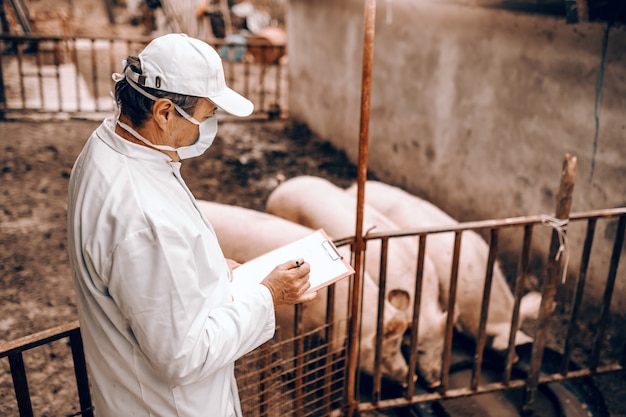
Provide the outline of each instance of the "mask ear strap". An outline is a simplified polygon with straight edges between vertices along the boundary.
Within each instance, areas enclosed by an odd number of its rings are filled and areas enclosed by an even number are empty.
[[[154,144],[149,141],[145,138],[129,125],[117,119],[117,124],[119,125],[137,139],[149,146],[160,150],[177,151],[177,149],[166,145],[160,145]]]
[[[138,92],[148,98],[155,101],[159,98],[139,87],[135,81],[128,77],[128,72],[130,69],[125,70],[126,78],[130,86]],[[182,108],[172,101],[172,103],[177,111],[185,118],[195,125],[200,125],[200,122],[198,121],[182,109]]]

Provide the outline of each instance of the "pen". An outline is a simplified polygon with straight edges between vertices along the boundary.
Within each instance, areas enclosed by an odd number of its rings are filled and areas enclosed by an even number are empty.
[[[301,258],[300,258],[296,260],[295,261],[296,267],[300,267],[304,262],[305,261]]]

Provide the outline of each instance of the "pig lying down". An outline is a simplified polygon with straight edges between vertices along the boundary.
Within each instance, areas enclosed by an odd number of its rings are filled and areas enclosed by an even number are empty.
[[[312,229],[270,214],[240,207],[199,200],[197,205],[213,227],[225,256],[238,262],[243,263],[279,247],[313,233]],[[407,364],[401,352],[402,337],[409,323],[408,318],[409,295],[400,291],[388,295],[384,306],[383,327],[383,336],[381,352],[381,372],[383,376],[405,386],[409,372]],[[360,367],[362,371],[374,376],[375,344],[377,317],[377,308],[363,308],[360,356]],[[349,296],[349,279],[341,279],[335,285],[335,302],[333,306],[335,321],[339,322],[334,328],[331,349],[335,352],[341,349],[345,340],[348,302]],[[303,327],[305,332],[321,328],[326,325],[327,289],[321,289],[314,301],[302,304]],[[286,340],[293,337],[294,319],[293,308],[281,308],[276,311],[277,323],[281,329],[278,336]],[[377,305],[378,287],[367,274],[363,280],[363,297],[368,306]],[[349,252],[346,247],[341,247],[342,255],[349,257]],[[303,257],[306,261],[306,253]]]
[[[489,252],[489,245],[475,231],[464,231],[462,235],[456,304],[459,314],[457,325],[460,331],[476,339],[479,325],[481,304]],[[376,181],[367,181],[365,187],[365,201],[376,208],[403,229],[442,227],[458,224],[456,220],[434,205],[399,188]],[[494,264],[491,294],[486,329],[487,336],[492,337],[491,348],[500,351],[507,349],[514,303],[514,298],[498,262]],[[427,237],[426,255],[434,264],[440,280],[442,303],[447,306],[454,240],[454,232],[432,234]],[[537,292],[529,292],[520,301],[520,322],[537,317],[542,295]],[[516,328],[515,345],[530,343],[533,339]],[[356,184],[347,191],[356,196]]]
[[[322,228],[335,239],[353,236],[356,222],[356,199],[341,188],[322,178],[307,176],[300,176],[288,180],[279,185],[269,196],[266,208],[267,212],[314,229]],[[440,383],[441,367],[447,313],[443,312],[439,304],[439,281],[433,264],[425,259],[420,307],[418,333],[416,350],[419,374],[427,384],[434,387]],[[409,294],[411,307],[414,300],[416,272],[417,242],[415,238],[395,238],[389,240],[387,264],[387,279],[386,290],[387,294],[398,289]],[[380,263],[381,245],[380,240],[372,240],[367,242],[367,248],[364,262],[366,271],[378,285]],[[366,206],[364,212],[364,231],[374,227],[378,230],[398,230],[397,226],[372,207]]]

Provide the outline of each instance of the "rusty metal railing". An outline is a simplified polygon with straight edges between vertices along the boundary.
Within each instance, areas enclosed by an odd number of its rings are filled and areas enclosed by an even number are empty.
[[[624,370],[626,365],[626,354],[620,338],[612,338],[607,342],[606,334],[610,321],[610,309],[626,228],[626,207],[577,213],[569,215],[568,232],[581,231],[584,236],[578,270],[569,273],[575,278],[575,288],[570,297],[559,297],[558,304],[567,320],[550,324],[561,328],[546,327],[546,331],[555,330],[555,344],[549,348],[560,352],[560,363],[546,371],[543,361],[531,361],[523,376],[512,373],[515,349],[510,339],[499,381],[479,383],[485,359],[485,323],[489,297],[477,301],[483,312],[472,363],[472,375],[467,386],[450,387],[453,321],[447,320],[444,350],[442,356],[441,386],[434,390],[421,389],[419,382],[408,384],[406,389],[396,396],[381,395],[384,385],[379,372],[374,376],[370,393],[357,388],[357,407],[360,412],[409,407],[428,402],[435,402],[493,392],[519,389],[528,392],[524,406],[532,407],[532,393],[545,384]],[[333,316],[333,302],[343,303],[348,311],[352,300],[337,300],[331,285],[326,312],[326,325],[312,331],[303,331],[301,306],[295,306],[292,337],[282,338],[279,333],[286,329],[278,329],[274,339],[240,359],[236,365],[236,374],[240,389],[243,410],[245,416],[325,416],[341,409],[349,400],[345,396],[347,354],[346,345],[338,350],[331,350],[333,327],[340,325],[339,319]],[[455,281],[458,274],[462,235],[471,231],[485,232],[489,237],[488,275],[496,259],[499,240],[512,230],[521,236],[521,250],[512,289],[515,299],[514,313],[511,320],[511,329],[518,329],[520,299],[526,282],[531,248],[540,231],[551,231],[552,227],[546,225],[545,216],[539,215],[504,219],[462,223],[438,228],[386,231],[366,234],[366,242],[381,241],[381,264],[386,265],[388,243],[394,239],[411,238],[418,240],[416,289],[423,274],[424,252],[429,238],[440,233],[455,234],[450,280]],[[74,322],[0,345],[0,357],[9,359],[15,394],[21,417],[33,415],[23,356],[29,350],[63,338],[69,338],[73,359],[82,416],[93,414],[78,322]],[[594,325],[595,335],[583,338],[590,352],[587,358],[581,358],[577,321],[582,310],[582,294],[586,292],[595,231],[601,223],[611,223],[612,246],[598,319]],[[454,310],[456,284],[451,281],[448,310]],[[375,344],[379,347],[383,336],[382,323],[379,319]],[[413,311],[414,324],[419,322],[419,303]],[[380,370],[382,358],[376,354],[374,369]],[[485,278],[483,293],[489,292],[491,280]],[[409,352],[413,352],[417,337],[411,337]],[[339,246],[349,243],[352,238],[334,241]],[[414,369],[415,359],[409,354],[410,369]],[[365,308],[372,308],[371,299]],[[411,380],[413,372],[406,378]]]
[[[129,38],[19,35],[0,34],[0,47],[3,52],[0,61],[0,120],[14,118],[24,114],[54,117],[63,114],[72,117],[96,116],[100,119],[102,113],[113,113],[115,106],[111,94],[113,88],[112,73],[121,72],[122,60],[131,55],[136,55],[151,38]],[[271,45],[252,40],[245,44],[232,43],[219,40],[212,43],[223,59],[226,80],[228,85],[254,102],[256,116],[273,118],[285,116],[287,111],[287,77],[281,58],[286,52],[285,45]]]
[[[520,229],[522,233],[522,249],[513,291],[515,298],[515,310],[511,323],[511,329],[518,329],[520,299],[524,288],[532,243],[533,229],[546,226],[545,216],[534,216],[464,223],[443,228],[420,229],[371,233],[366,236],[367,242],[382,240],[381,263],[386,262],[388,241],[401,238],[412,237],[419,239],[418,264],[416,288],[420,286],[420,280],[423,275],[423,262],[419,262],[419,258],[423,256],[429,236],[441,233],[455,233],[448,310],[453,312],[457,287],[456,282],[459,265],[461,235],[468,231],[485,231],[490,235],[489,258],[481,308],[482,312],[470,383],[468,387],[450,388],[449,381],[452,344],[453,322],[450,318],[446,326],[445,346],[442,358],[441,387],[432,391],[415,393],[414,384],[409,384],[404,396],[381,399],[381,379],[374,380],[370,401],[359,401],[358,410],[369,411],[409,406],[414,404],[463,397],[502,390],[525,389],[525,402],[519,406],[526,409],[532,408],[535,393],[539,385],[623,370],[626,365],[626,349],[619,337],[613,342],[621,345],[608,344],[604,337],[609,323],[611,301],[614,292],[620,258],[623,249],[626,224],[626,207],[570,214],[568,227],[573,228],[577,223],[586,228],[578,271],[574,273],[576,281],[575,289],[569,300],[558,300],[562,304],[568,303],[569,313],[563,328],[551,330],[567,336],[557,342],[561,362],[553,372],[546,372],[540,359],[531,361],[525,378],[512,378],[511,372],[516,349],[510,338],[501,380],[484,384],[479,383],[484,356],[486,312],[489,304],[490,276],[496,256],[498,237],[507,229]],[[576,340],[582,297],[588,283],[586,278],[596,226],[599,221],[615,221],[615,231],[598,320],[594,327],[595,331],[587,346],[590,352],[586,361],[579,358],[573,364],[572,356]],[[556,307],[545,301],[541,306],[540,316],[550,317]],[[546,338],[536,338],[532,351],[546,349]],[[420,314],[418,301],[414,315],[414,324],[411,332],[415,333]],[[417,340],[413,339],[409,351],[414,353]],[[379,328],[377,339],[383,338]],[[545,282],[542,295],[546,297]],[[421,295],[418,290],[416,300]],[[409,363],[416,364],[414,358]],[[545,332],[551,328],[546,325]],[[379,368],[378,361],[374,367]]]

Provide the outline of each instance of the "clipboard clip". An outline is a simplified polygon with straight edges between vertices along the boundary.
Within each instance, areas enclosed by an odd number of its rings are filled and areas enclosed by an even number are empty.
[[[327,240],[326,240],[321,243],[322,246],[326,251],[330,258],[334,261],[338,260],[343,258],[340,254],[335,246],[331,241]]]

